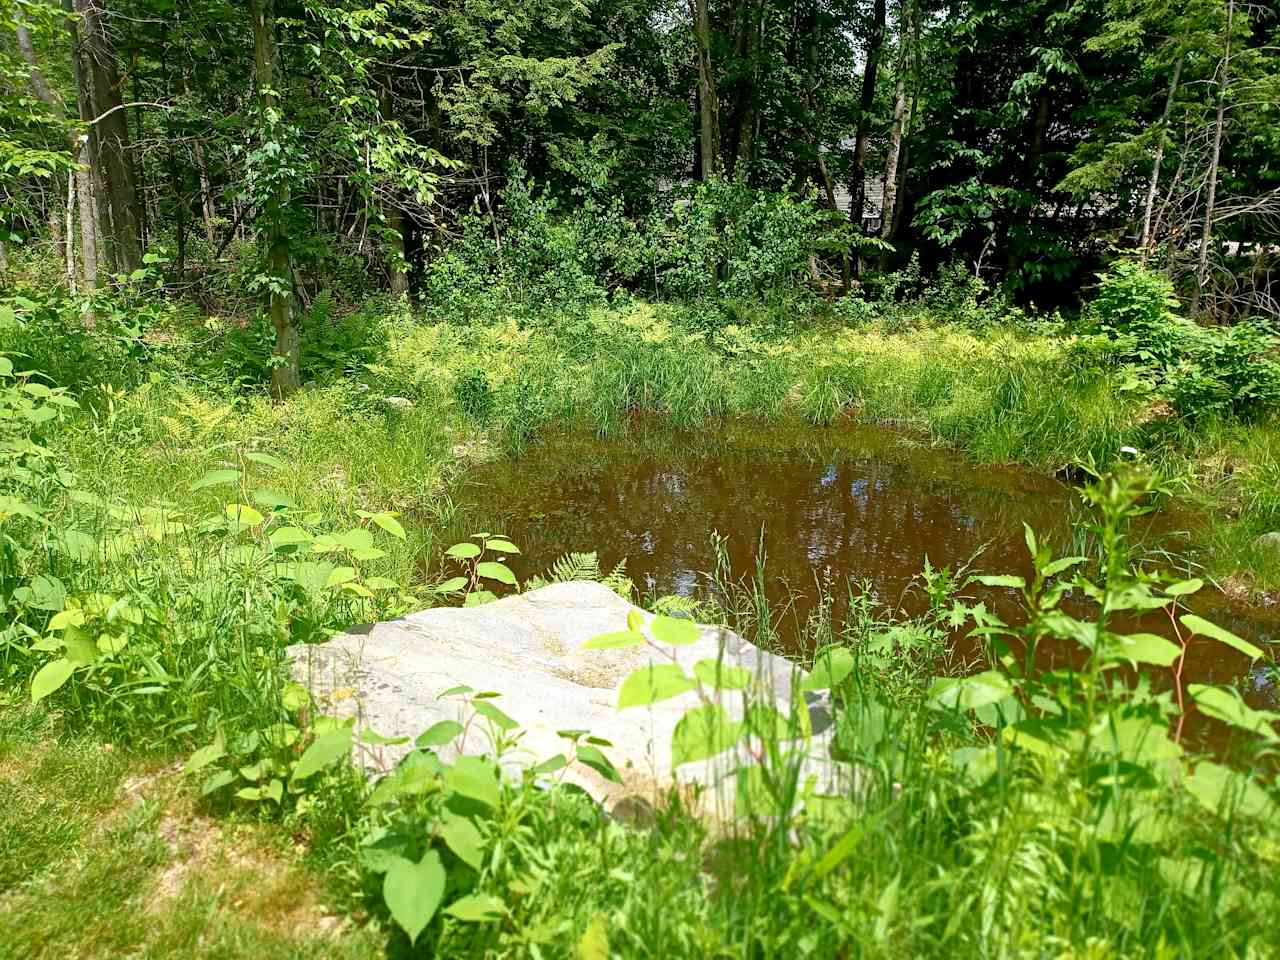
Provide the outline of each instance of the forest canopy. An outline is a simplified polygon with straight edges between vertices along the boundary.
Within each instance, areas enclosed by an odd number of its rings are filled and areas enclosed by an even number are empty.
[[[238,295],[259,297],[275,323],[279,391],[296,386],[297,311],[337,275],[419,298],[442,270],[477,267],[477,244],[492,243],[483,270],[559,276],[548,295],[563,296],[566,281],[660,296],[757,295],[786,281],[833,293],[862,290],[870,277],[916,260],[927,273],[954,263],[1023,302],[1072,307],[1101,265],[1132,251],[1170,278],[1193,314],[1224,321],[1275,313],[1280,213],[1280,8],[1234,0],[1032,0],[1014,5],[990,0],[726,0],[489,0],[485,3],[156,0],[4,0],[0,5],[0,251],[49,249],[64,266],[67,284],[87,291],[148,266],[213,306]],[[502,259],[504,235],[542,231],[515,264]]]

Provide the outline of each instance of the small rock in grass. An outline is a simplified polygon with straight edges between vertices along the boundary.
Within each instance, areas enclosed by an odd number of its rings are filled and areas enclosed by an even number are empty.
[[[1279,553],[1280,553],[1280,531],[1270,531],[1259,536],[1255,542],[1257,546]]]

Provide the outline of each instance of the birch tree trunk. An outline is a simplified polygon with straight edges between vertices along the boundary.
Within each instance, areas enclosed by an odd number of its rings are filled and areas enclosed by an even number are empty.
[[[1140,244],[1142,252],[1142,262],[1146,262],[1152,242],[1152,222],[1155,200],[1157,195],[1169,118],[1178,88],[1185,55],[1181,53],[1175,62],[1168,93],[1159,124],[1159,133],[1153,158],[1153,164],[1144,207],[1143,223]]]
[[[907,90],[906,85],[908,42],[910,31],[910,0],[901,0],[899,8],[899,47],[895,71],[895,87],[893,120],[886,160],[883,187],[880,234],[887,241],[893,237],[896,229],[896,204],[898,175],[907,118]]]
[[[1230,75],[1235,4],[1235,0],[1228,0],[1224,50],[1218,89],[1213,143],[1207,179],[1207,195],[1205,213],[1201,235],[1196,284],[1192,302],[1192,313],[1198,311],[1203,292],[1203,288],[1208,278],[1210,244],[1212,239],[1219,165],[1223,136],[1226,98]]]

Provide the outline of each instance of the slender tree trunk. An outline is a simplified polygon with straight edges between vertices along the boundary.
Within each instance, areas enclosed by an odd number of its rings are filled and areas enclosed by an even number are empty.
[[[0,277],[3,277],[9,271],[9,263],[7,245],[5,240],[0,239]]]
[[[749,181],[755,157],[755,140],[758,115],[757,105],[759,98],[760,52],[762,40],[764,0],[744,0],[743,21],[740,55],[747,65],[746,76],[740,88],[737,109],[737,139],[732,176],[744,182]]]
[[[719,109],[711,53],[711,31],[709,9],[709,0],[690,0],[698,62],[699,88],[699,150],[702,179],[708,181],[717,177],[720,171],[720,148]]]
[[[1207,179],[1208,188],[1205,213],[1201,235],[1198,266],[1192,304],[1192,312],[1198,311],[1203,292],[1203,288],[1208,278],[1210,245],[1212,240],[1219,166],[1224,127],[1224,121],[1232,47],[1235,0],[1228,0],[1224,52],[1218,89],[1213,143]]]
[[[201,197],[201,208],[203,224],[206,241],[212,249],[216,247],[216,231],[215,227],[216,209],[203,144],[198,137],[194,142],[194,155],[197,167]]]
[[[116,53],[102,18],[99,0],[73,0],[74,9],[80,17],[77,33],[89,82],[90,114],[82,119],[91,120],[95,135],[91,137],[91,161],[99,170],[96,180],[103,187],[109,219],[107,224],[100,222],[111,250],[112,269],[128,273],[140,266],[142,247],[142,217],[132,168],[127,112],[121,108],[122,103]]]
[[[283,399],[300,387],[300,336],[296,321],[292,258],[285,216],[291,201],[289,184],[281,177],[262,215],[267,228],[268,268],[271,275],[269,310],[276,337],[273,354],[271,389],[276,399]],[[274,0],[249,0],[248,5],[254,42],[255,82],[263,126],[261,135],[265,141],[275,136],[275,116],[278,110],[278,57],[274,34]]]
[[[391,249],[391,258],[389,282],[390,290],[394,295],[406,295],[409,290],[409,278],[405,256],[405,217],[399,201],[399,190],[384,206],[384,215],[389,231],[389,238]],[[390,89],[384,86],[380,91],[379,98],[382,122],[389,122],[393,114],[394,106]],[[339,178],[338,185],[340,192],[342,183]]]
[[[896,205],[898,178],[908,112],[907,88],[906,83],[911,13],[909,0],[901,0],[899,7],[899,46],[895,70],[895,86],[893,119],[884,172],[880,234],[883,239],[888,240],[894,236],[896,228]]]
[[[80,158],[87,145],[83,138],[76,146],[75,156],[78,162],[76,173],[76,192],[78,199],[78,214],[80,226],[81,274],[85,291],[95,289],[98,283],[98,234],[91,174],[87,164]]]
[[[75,171],[69,171],[67,178],[66,206],[65,267],[69,291],[74,296],[77,291],[72,218],[75,205]]]
[[[87,264],[91,258],[94,265],[95,278],[100,267],[110,273],[115,267],[113,247],[104,241],[104,234],[109,232],[110,210],[100,156],[98,127],[90,123],[86,134],[81,135],[73,151],[85,168],[88,183],[81,183],[80,205],[82,260]],[[80,28],[75,19],[73,0],[62,0],[63,9],[68,15],[72,62],[76,86],[77,109],[82,122],[88,123],[95,118],[91,76],[85,61],[85,46],[82,40]],[[84,255],[90,242],[93,248],[92,258]]]
[[[16,40],[20,54],[27,65],[30,85],[36,97],[46,105],[56,120],[65,120],[66,110],[62,100],[49,85],[39,64],[32,36],[24,22],[19,19],[15,25]],[[71,206],[60,212],[55,204],[49,212],[50,235],[55,247],[61,250],[65,244],[69,247],[72,242],[70,225],[64,231],[64,220],[70,224],[72,213]],[[75,284],[74,257],[68,274],[70,287],[74,292]],[[77,149],[73,133],[69,137],[69,144],[74,155]],[[85,277],[86,286],[91,282]]]
[[[1157,194],[1167,132],[1168,122],[1179,84],[1185,55],[1180,53],[1174,65],[1171,81],[1159,124],[1159,130],[1144,208],[1143,223],[1140,241],[1143,263],[1147,260],[1152,242],[1152,221],[1155,202]]]
[[[865,206],[866,188],[866,155],[879,63],[884,39],[887,10],[886,0],[874,0],[871,30],[866,49],[855,141],[852,178],[850,219],[855,228],[861,232]],[[862,271],[862,256],[860,250],[856,257],[855,274],[860,276]]]

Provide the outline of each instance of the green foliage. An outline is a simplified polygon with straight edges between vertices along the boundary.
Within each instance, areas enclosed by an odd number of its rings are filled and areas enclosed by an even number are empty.
[[[464,606],[470,607],[497,599],[496,589],[498,584],[519,588],[514,574],[507,565],[500,560],[484,559],[488,556],[503,558],[521,553],[519,548],[505,537],[485,532],[474,535],[471,540],[453,544],[444,551],[445,558],[461,569],[460,573],[435,585],[433,589],[436,594],[460,598]]]
[[[1280,364],[1274,356],[1279,340],[1272,329],[1258,320],[1245,320],[1228,327],[1203,327],[1181,316],[1172,283],[1164,276],[1132,260],[1117,260],[1101,278],[1096,295],[1088,310],[1096,330],[1105,337],[1106,355],[1129,367],[1130,389],[1144,389],[1168,397],[1179,414],[1193,419],[1218,415],[1257,416],[1280,405]]]

